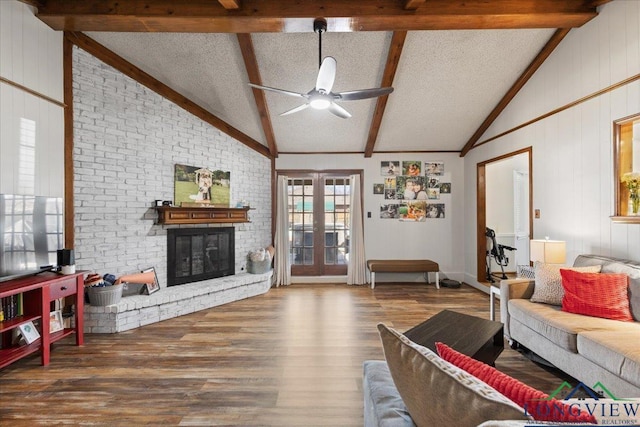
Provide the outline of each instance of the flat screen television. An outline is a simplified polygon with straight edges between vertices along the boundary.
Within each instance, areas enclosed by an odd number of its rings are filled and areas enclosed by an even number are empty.
[[[0,282],[37,273],[49,269],[57,263],[57,250],[64,248],[63,233],[64,222],[62,198],[53,197],[0,194]]]

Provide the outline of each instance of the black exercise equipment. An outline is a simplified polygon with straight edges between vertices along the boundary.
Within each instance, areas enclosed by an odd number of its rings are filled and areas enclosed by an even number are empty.
[[[502,273],[502,279],[508,279],[504,271],[504,267],[508,265],[509,261],[508,257],[505,255],[504,250],[515,251],[515,248],[497,243],[494,230],[487,227],[486,230],[487,247],[486,254],[487,260],[486,264],[487,280],[492,283],[496,282],[491,273],[491,258],[495,259],[496,263],[501,267]]]

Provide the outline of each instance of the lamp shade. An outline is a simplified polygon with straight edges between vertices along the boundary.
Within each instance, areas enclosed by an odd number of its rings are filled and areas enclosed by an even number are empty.
[[[550,264],[564,264],[566,260],[566,242],[554,240],[530,240],[530,260],[533,262],[538,261]]]

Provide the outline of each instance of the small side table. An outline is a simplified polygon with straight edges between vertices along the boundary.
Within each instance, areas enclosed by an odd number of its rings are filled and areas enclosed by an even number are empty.
[[[495,321],[495,298],[496,296],[500,297],[500,287],[499,283],[491,283],[490,290],[490,320]]]
[[[459,352],[493,366],[495,361],[504,349],[503,324],[499,322],[491,321],[478,317],[465,314],[450,310],[444,310],[406,331],[404,335],[412,341],[437,352],[435,342],[442,342]]]

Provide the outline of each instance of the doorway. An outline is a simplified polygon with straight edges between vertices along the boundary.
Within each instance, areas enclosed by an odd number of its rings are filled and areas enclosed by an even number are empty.
[[[477,281],[483,283],[489,283],[488,272],[497,282],[501,278],[503,269],[507,272],[515,272],[518,265],[529,265],[528,242],[533,233],[532,202],[532,148],[528,147],[478,164],[477,169],[478,186],[477,191]],[[504,251],[505,258],[509,258],[509,263],[503,258],[501,265],[497,263],[494,257],[486,256],[493,244],[488,236],[491,230],[495,236],[494,243],[506,246],[513,249]]]
[[[350,218],[351,212],[350,200],[351,192],[350,171],[319,171],[315,172],[297,171],[282,171],[288,178],[289,245],[290,249],[291,275],[299,276],[346,275],[349,257]]]

